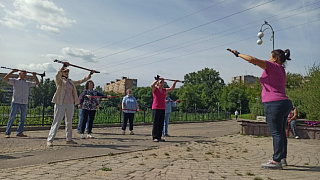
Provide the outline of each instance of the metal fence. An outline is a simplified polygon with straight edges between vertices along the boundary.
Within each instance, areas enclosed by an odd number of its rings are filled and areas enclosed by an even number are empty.
[[[173,108],[170,118],[170,122],[187,121],[200,121],[221,120],[225,120],[232,118],[230,112],[223,112],[213,111],[198,109],[191,109]],[[52,123],[54,115],[54,110],[52,106],[47,107],[43,107],[42,105],[35,107],[33,101],[29,100],[28,108],[27,113],[27,117],[25,122],[25,126],[50,126]],[[97,110],[94,122],[94,124],[122,124],[122,111],[114,107],[103,107],[101,110]],[[151,109],[146,107],[141,107],[142,111],[136,112],[134,119],[135,123],[148,123],[152,122],[152,116]],[[0,126],[6,126],[9,118],[11,106],[11,102],[2,102],[0,105]],[[74,125],[78,124],[79,120],[79,110],[75,108],[75,111],[73,119],[73,123]],[[18,125],[20,116],[20,112],[17,112],[16,119],[13,125],[16,126]]]

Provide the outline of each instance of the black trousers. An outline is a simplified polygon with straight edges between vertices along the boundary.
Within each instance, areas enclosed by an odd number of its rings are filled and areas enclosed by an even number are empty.
[[[129,121],[129,130],[131,131],[133,130],[133,126],[134,116],[135,113],[124,113],[123,111],[123,121],[122,130],[126,130],[128,119]]]
[[[83,118],[81,126],[81,133],[83,134],[86,127],[87,121],[89,121],[88,128],[87,130],[89,135],[90,134],[92,133],[93,122],[95,117],[96,111],[97,110],[89,110],[83,109],[82,112],[82,117],[83,115],[82,119]]]
[[[153,126],[152,133],[153,139],[159,139],[157,140],[161,139],[164,123],[165,113],[165,109],[152,109]]]

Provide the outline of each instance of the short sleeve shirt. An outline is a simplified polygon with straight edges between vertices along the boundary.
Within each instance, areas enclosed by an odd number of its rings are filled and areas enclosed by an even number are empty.
[[[28,98],[30,90],[30,87],[34,87],[36,84],[37,83],[25,80],[19,79],[21,78],[16,79],[12,78],[9,78],[9,82],[8,83],[13,86],[13,94],[12,101],[13,103],[22,104],[28,104]]]
[[[166,88],[163,88],[161,92],[157,86],[153,92],[153,100],[152,109],[160,109],[165,110],[166,108],[165,102],[166,94]]]
[[[126,95],[123,99],[122,102],[124,105],[124,109],[131,109],[129,110],[123,110],[124,113],[135,113],[134,109],[135,111],[136,109],[136,105],[138,105],[138,103],[136,99],[132,96],[130,96]],[[131,110],[133,111],[130,111]]]
[[[274,101],[285,100],[289,98],[286,95],[285,86],[286,88],[286,74],[285,70],[283,66],[279,64],[270,62],[269,61],[265,61],[266,63],[266,67],[268,67],[264,70],[262,75],[260,79],[260,82],[262,86],[262,92],[261,94],[262,98],[262,102],[270,102]]]

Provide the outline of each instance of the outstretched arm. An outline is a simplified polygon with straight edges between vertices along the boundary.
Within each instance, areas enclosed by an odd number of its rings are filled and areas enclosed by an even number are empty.
[[[155,87],[158,82],[160,79],[160,78],[156,80],[151,84],[152,92],[155,92],[153,91],[157,88]]]
[[[39,80],[36,75],[36,72],[34,72],[32,73],[35,80],[36,85],[39,85],[40,84]]]
[[[240,57],[248,62],[258,66],[263,69],[265,70],[267,68],[266,66],[266,62],[263,60],[261,60],[252,56],[244,54],[239,53],[237,50],[231,50],[232,53],[235,54],[236,57]]]

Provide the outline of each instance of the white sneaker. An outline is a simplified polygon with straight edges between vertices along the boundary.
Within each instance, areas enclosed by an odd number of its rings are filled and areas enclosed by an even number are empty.
[[[262,168],[275,169],[282,169],[282,164],[280,162],[276,162],[272,160],[270,160],[266,163],[262,164],[261,165]]]
[[[81,134],[80,137],[81,139],[85,139],[85,138],[84,134]]]
[[[295,139],[299,139],[299,136],[295,136]]]
[[[53,143],[49,141],[47,141],[47,147],[53,147]]]
[[[133,131],[130,131],[130,135],[134,135]]]
[[[91,133],[87,135],[87,138],[91,139],[95,137],[94,136],[93,137]]]

